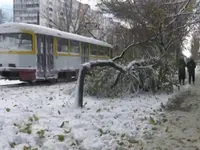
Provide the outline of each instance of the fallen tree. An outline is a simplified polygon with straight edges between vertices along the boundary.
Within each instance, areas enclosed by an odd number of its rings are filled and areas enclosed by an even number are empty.
[[[90,70],[96,67],[103,67],[107,66],[113,68],[119,72],[119,73],[113,86],[114,86],[118,83],[119,77],[121,74],[125,74],[127,73],[131,74],[136,70],[141,70],[148,69],[153,70],[153,66],[154,66],[161,60],[158,58],[153,58],[146,60],[134,61],[130,62],[127,66],[118,65],[113,61],[117,59],[115,58],[111,60],[103,60],[91,61],[82,65],[80,70],[78,79],[77,84],[76,91],[76,95],[75,97],[77,104],[78,107],[83,107],[83,99],[84,85],[85,77]]]
[[[181,4],[177,3],[175,8],[171,0],[167,3],[160,1],[155,0],[151,1],[147,0],[139,0],[135,3],[131,1],[107,0],[101,0],[103,6],[106,7],[106,11],[114,14],[118,18],[124,21],[129,23],[136,35],[137,35],[131,44],[124,49],[119,56],[109,60],[99,61],[93,61],[86,63],[81,66],[77,83],[76,94],[76,101],[78,107],[83,107],[83,99],[84,83],[85,77],[89,71],[97,67],[103,67],[107,66],[113,68],[117,71],[117,76],[114,83],[112,87],[115,87],[120,79],[125,75],[130,75],[136,79],[134,80],[138,80],[135,75],[142,70],[146,74],[157,74],[158,79],[156,84],[154,88],[162,88],[167,82],[173,89],[173,84],[171,81],[174,76],[176,69],[176,61],[178,57],[181,52],[181,46],[183,42],[186,35],[190,32],[192,28],[187,27],[192,27],[194,20],[196,24],[199,20],[195,20],[195,15],[194,17],[195,12],[186,14],[188,7],[192,0],[185,0],[180,3]],[[154,45],[151,47],[157,47],[154,50],[156,54],[155,57],[149,56],[147,60],[142,60],[132,61],[128,64],[121,63],[119,62],[130,49],[134,50],[133,48],[137,46],[141,46],[148,43]],[[134,14],[132,15],[128,15],[126,14]]]

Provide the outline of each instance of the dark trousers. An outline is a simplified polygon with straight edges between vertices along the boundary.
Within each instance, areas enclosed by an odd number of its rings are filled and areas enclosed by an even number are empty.
[[[196,72],[193,71],[189,72],[189,84],[191,84],[191,78],[194,84],[195,82],[195,73]]]
[[[185,79],[180,76],[179,77],[179,83],[181,86],[181,82],[182,80],[182,85],[186,84],[185,83]]]

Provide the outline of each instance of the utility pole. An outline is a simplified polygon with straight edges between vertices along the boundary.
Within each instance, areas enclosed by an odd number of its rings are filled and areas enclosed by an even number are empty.
[[[37,16],[37,24],[40,25],[40,11],[38,9]]]

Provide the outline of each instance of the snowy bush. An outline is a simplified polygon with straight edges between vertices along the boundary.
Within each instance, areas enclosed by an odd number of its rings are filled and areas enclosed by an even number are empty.
[[[92,70],[86,78],[86,81],[85,88],[84,88],[86,93],[92,96],[104,97],[114,97],[119,96],[120,90],[122,89],[119,89],[116,87],[112,89],[111,87],[113,83],[114,84],[117,73],[117,71],[111,68],[107,67],[99,67],[97,68]]]
[[[141,63],[139,62],[131,68],[125,73],[120,75],[118,81],[116,85],[114,85],[118,76],[119,72],[112,68],[108,67],[98,67],[90,71],[89,75],[86,76],[85,83],[85,93],[91,95],[91,96],[104,97],[119,97],[127,94],[136,93],[142,91],[150,92],[150,91],[154,92],[159,91],[168,93],[173,91],[173,85],[177,84],[177,80],[174,78],[175,66],[172,62],[168,63],[169,62],[164,62],[160,63],[157,67],[152,68],[152,66],[151,65],[147,66],[146,65],[142,60]],[[133,69],[137,67],[139,68],[137,69]],[[144,65],[142,66],[139,65]]]
[[[140,70],[132,72],[127,72],[126,74],[122,74],[119,79],[116,85],[114,86],[113,86],[116,80],[118,73],[117,71],[111,68],[105,67],[101,67],[103,68],[97,68],[91,71],[90,73],[91,74],[86,77],[85,92],[88,94],[92,96],[103,97],[119,97],[127,94],[134,93],[139,92],[137,91],[143,90],[148,91],[153,90],[154,82],[154,78],[153,73],[150,68],[149,70],[149,74],[146,74],[147,70]]]

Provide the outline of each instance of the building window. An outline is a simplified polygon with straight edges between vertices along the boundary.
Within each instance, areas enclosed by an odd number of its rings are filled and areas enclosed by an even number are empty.
[[[57,51],[60,52],[68,53],[68,40],[66,39],[57,38]]]
[[[71,46],[70,53],[72,53],[79,54],[80,52],[80,46],[78,41],[71,41]]]

